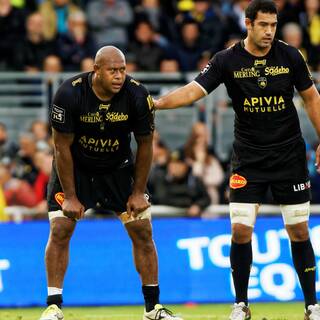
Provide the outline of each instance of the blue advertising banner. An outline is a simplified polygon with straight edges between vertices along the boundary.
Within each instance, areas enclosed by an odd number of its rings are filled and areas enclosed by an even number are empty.
[[[184,218],[153,219],[154,235],[159,257],[161,294],[163,303],[208,302],[233,302],[233,290],[230,271],[229,257],[230,245],[230,224],[228,219],[207,220]],[[64,297],[65,305],[92,305],[143,304],[141,285],[133,264],[131,243],[124,228],[118,220],[99,220],[79,222],[71,243],[70,262],[64,285]],[[0,224],[0,306],[19,306],[44,305],[46,297],[46,283],[44,259],[44,253],[49,231],[48,222],[29,222],[21,224]],[[290,244],[281,217],[266,218],[258,217],[253,239],[253,255],[254,259],[249,284],[249,297],[251,301],[290,301],[303,299],[297,277],[291,261]],[[320,266],[320,217],[313,217],[310,222],[310,232],[315,252],[318,271]],[[317,292],[320,292],[320,280],[317,274]]]

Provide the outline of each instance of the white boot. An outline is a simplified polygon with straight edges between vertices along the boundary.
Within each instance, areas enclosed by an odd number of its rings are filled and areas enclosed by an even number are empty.
[[[165,308],[161,305],[160,304],[156,304],[154,308],[154,309],[149,312],[144,311],[143,320],[184,320],[180,317],[176,316],[175,317],[171,311]]]
[[[244,302],[239,302],[241,303],[235,303],[233,306],[233,307],[229,320],[250,320],[251,318],[251,314],[250,309],[246,306]]]
[[[305,310],[305,315],[304,319],[307,320],[320,320],[320,306],[317,304],[313,305],[309,305],[306,311]]]
[[[42,314],[39,320],[63,320],[64,318],[64,316],[61,310],[57,305],[53,304],[47,307],[47,308]]]

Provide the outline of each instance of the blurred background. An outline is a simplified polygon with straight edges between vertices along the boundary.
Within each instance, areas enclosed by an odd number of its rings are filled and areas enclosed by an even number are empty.
[[[43,305],[46,293],[45,274],[43,255],[48,235],[47,207],[45,199],[52,159],[52,143],[47,113],[54,94],[61,83],[74,74],[92,70],[94,56],[98,48],[104,45],[116,45],[126,54],[128,73],[143,83],[155,98],[192,80],[216,53],[245,37],[244,11],[249,0],[182,0],[178,1],[154,0],[78,0],[0,0],[0,300],[0,306],[20,306]],[[192,105],[181,109],[156,112],[156,131],[154,135],[154,158],[148,186],[152,196],[155,239],[158,247],[163,301],[173,303],[196,302],[233,302],[233,296],[229,266],[230,227],[228,217],[228,198],[229,160],[233,138],[233,111],[224,86],[220,86],[214,93]],[[71,263],[66,279],[65,302],[69,305],[142,304],[139,282],[132,263],[130,244],[122,227],[112,214],[91,210],[84,221],[80,222],[72,242]],[[298,282],[291,264],[288,242],[278,207],[274,205],[271,196],[266,196],[257,225],[254,240],[254,263],[250,280],[249,298],[254,301],[283,301],[302,300]],[[320,90],[320,0],[276,0],[279,12],[277,36],[302,52],[313,74],[316,85]],[[320,198],[320,178],[315,169],[315,147],[319,141],[306,115],[301,99],[296,95],[295,100],[306,144],[313,195],[312,206],[311,231],[318,265],[320,260],[319,226]],[[32,295],[25,295],[26,288],[31,288]],[[220,288],[213,292],[213,283]],[[316,288],[320,292],[320,279]],[[171,290],[173,282],[176,290]]]

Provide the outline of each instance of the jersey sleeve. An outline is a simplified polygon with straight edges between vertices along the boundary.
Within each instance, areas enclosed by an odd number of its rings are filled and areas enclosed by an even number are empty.
[[[135,108],[134,113],[133,126],[132,130],[135,135],[148,135],[152,133],[154,129],[154,113],[155,113],[153,101],[152,97],[147,92],[142,96],[140,96],[136,98]]]
[[[211,92],[220,85],[223,81],[223,75],[221,59],[220,54],[218,53],[211,59],[207,65],[199,74],[194,80],[195,81],[205,90],[208,95]]]
[[[56,130],[60,132],[67,133],[73,133],[75,128],[75,112],[77,103],[76,100],[76,93],[73,88],[71,83],[65,82],[60,86],[55,95],[53,101],[50,112],[50,119],[52,127]]]
[[[305,60],[301,52],[300,51],[295,49],[296,50],[292,50],[291,59],[292,59],[294,76],[294,84],[295,88],[299,91],[302,91],[307,89],[313,85],[313,81],[312,76]]]

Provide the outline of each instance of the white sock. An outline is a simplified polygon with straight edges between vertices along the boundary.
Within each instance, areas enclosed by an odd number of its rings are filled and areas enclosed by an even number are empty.
[[[62,294],[63,289],[61,288],[52,287],[48,287],[47,289],[48,291],[48,296],[50,296],[55,295]]]

